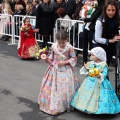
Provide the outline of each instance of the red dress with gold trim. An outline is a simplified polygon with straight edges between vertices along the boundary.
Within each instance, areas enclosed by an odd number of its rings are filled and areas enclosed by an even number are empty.
[[[31,24],[27,25],[29,28],[28,32],[27,30],[27,35],[26,32],[22,31],[20,32],[20,36],[18,48],[18,56],[21,58],[34,58],[35,57],[35,53],[39,51],[39,47],[36,40],[35,39],[33,34],[34,32],[32,28]],[[25,23],[24,26],[26,26],[26,25]]]

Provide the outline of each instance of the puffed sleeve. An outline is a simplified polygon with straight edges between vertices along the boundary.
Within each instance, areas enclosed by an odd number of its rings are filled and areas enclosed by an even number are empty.
[[[72,67],[74,67],[75,66],[77,62],[77,58],[73,47],[71,47],[70,50],[70,59],[68,60]]]
[[[84,65],[80,70],[80,74],[83,75],[87,75],[88,73],[89,72],[85,69]]]

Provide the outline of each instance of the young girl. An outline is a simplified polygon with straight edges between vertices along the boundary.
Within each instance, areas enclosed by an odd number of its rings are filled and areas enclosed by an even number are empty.
[[[18,46],[18,56],[21,58],[34,58],[35,56],[35,52],[36,54],[39,50],[39,48],[37,43],[35,39],[33,33],[34,33],[34,29],[33,31],[31,24],[30,23],[30,18],[27,17],[23,20],[24,24],[21,30],[20,34],[20,38]],[[23,28],[26,27],[26,29],[29,29],[25,31]]]
[[[73,68],[76,65],[77,59],[73,48],[67,41],[68,36],[66,31],[59,31],[56,35],[57,42],[52,45],[52,53],[49,58],[46,59],[46,62],[50,64],[44,76],[40,92],[38,99],[38,103],[40,107],[40,110],[44,112],[49,114],[54,115],[61,113],[67,110],[68,111],[70,111],[71,107],[70,108],[70,103],[74,94],[78,88],[79,86],[76,75]]]
[[[71,104],[74,107],[79,110],[87,113],[100,114],[115,114],[119,112],[120,112],[120,103],[113,88],[111,84],[106,77],[108,76],[108,67],[106,63],[106,53],[103,48],[99,47],[97,47],[92,49],[90,55],[91,53],[90,59],[91,57],[92,61],[88,62],[81,68],[80,73],[80,74],[84,74],[88,76],[86,78],[83,82],[81,86],[78,90],[74,96],[72,101]]]

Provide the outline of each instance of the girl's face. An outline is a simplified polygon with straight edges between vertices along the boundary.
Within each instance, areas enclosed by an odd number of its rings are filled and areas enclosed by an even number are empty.
[[[61,48],[65,48],[67,40],[58,40],[58,46]]]
[[[106,13],[109,18],[113,18],[116,12],[116,10],[115,6],[111,5],[107,5],[109,6],[106,8]]]
[[[30,24],[30,19],[26,19],[25,22],[26,25]]]
[[[97,62],[101,61],[92,53],[90,53],[90,59],[91,57],[92,61]]]

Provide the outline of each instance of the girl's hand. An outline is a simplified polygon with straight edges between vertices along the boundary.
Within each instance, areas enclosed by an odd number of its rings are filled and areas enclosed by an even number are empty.
[[[99,76],[98,74],[97,78],[101,78],[100,74]]]
[[[59,61],[58,64],[58,66],[64,66],[66,63],[66,61]]]
[[[38,32],[39,32],[39,29],[36,29],[33,31]]]
[[[52,63],[51,59],[47,57],[45,60],[46,63],[51,64],[52,64]]]
[[[37,32],[35,28],[33,31],[36,32]]]

